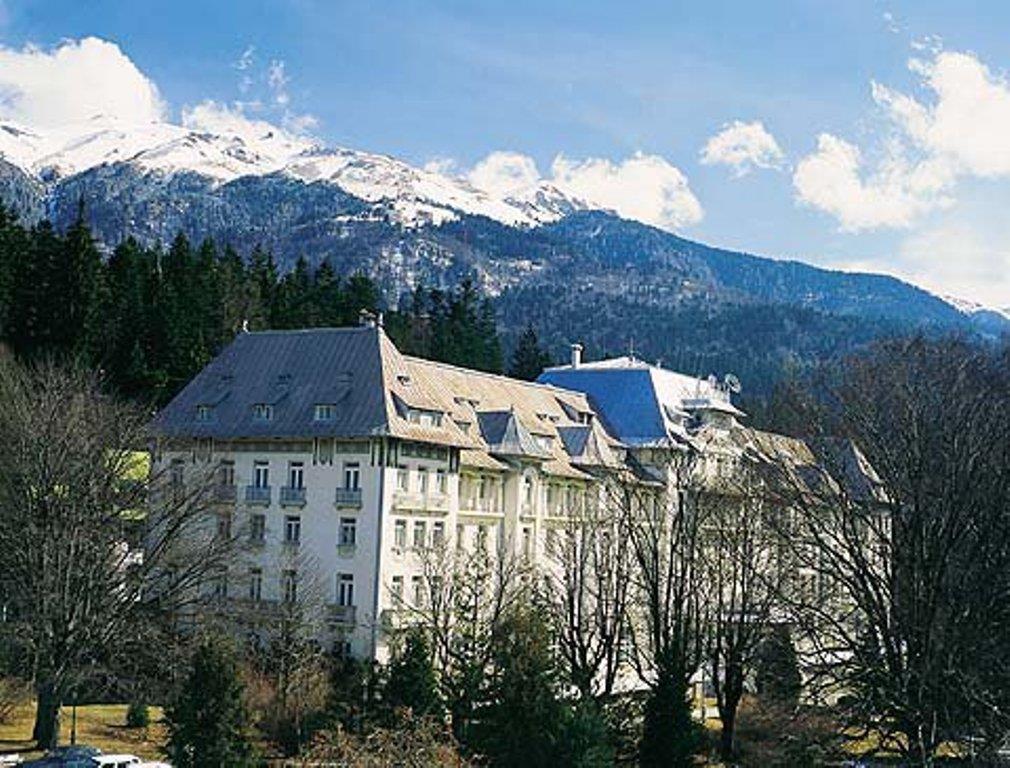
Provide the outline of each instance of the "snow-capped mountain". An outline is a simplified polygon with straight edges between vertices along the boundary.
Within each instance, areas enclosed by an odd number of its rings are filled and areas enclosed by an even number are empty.
[[[364,201],[383,204],[401,224],[408,227],[441,223],[457,218],[459,214],[481,215],[512,226],[529,226],[555,221],[568,213],[590,207],[545,181],[498,197],[476,187],[465,178],[411,166],[390,156],[324,146],[313,140],[289,134],[266,123],[246,122],[232,130],[211,132],[199,127],[161,122],[130,124],[103,116],[43,133],[11,123],[0,123],[0,157],[41,182],[52,183],[103,166],[126,164],[134,169],[166,178],[181,174],[195,174],[218,186],[246,177],[259,177],[279,173],[307,184],[318,183],[331,184]]]
[[[942,295],[941,298],[956,309],[962,313],[969,316],[981,313],[992,313],[1001,316],[1010,321],[1010,307],[999,308],[989,306],[976,302],[949,295]]]

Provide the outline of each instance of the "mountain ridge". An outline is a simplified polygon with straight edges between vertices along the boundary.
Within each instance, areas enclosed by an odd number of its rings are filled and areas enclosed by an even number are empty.
[[[271,135],[215,135],[182,126],[149,127],[110,152],[120,128],[105,126],[71,143],[63,156],[50,150],[56,143],[20,128],[0,123],[0,195],[30,220],[48,218],[61,230],[76,220],[81,200],[94,236],[108,250],[129,236],[149,245],[168,242],[180,232],[195,242],[208,237],[248,254],[254,244],[272,251],[284,271],[304,256],[312,265],[327,260],[339,274],[367,273],[394,303],[420,285],[448,287],[470,276],[495,300],[507,335],[535,317],[556,351],[565,343],[542,304],[550,301],[564,320],[566,336],[594,338],[600,347],[617,348],[643,327],[654,339],[637,341],[644,351],[669,358],[676,333],[671,318],[712,328],[711,337],[679,334],[685,343],[706,345],[714,362],[757,353],[729,339],[734,323],[761,324],[760,307],[783,308],[766,313],[772,322],[762,341],[774,347],[756,370],[765,378],[807,356],[836,355],[881,334],[927,330],[967,332],[995,339],[1010,330],[1010,318],[955,303],[891,276],[830,270],[793,260],[778,260],[711,246],[592,207],[547,182],[492,197],[464,179],[414,167],[388,156],[322,146]],[[826,337],[815,342],[803,337],[805,323]],[[17,142],[28,142],[28,149],[8,151]]]

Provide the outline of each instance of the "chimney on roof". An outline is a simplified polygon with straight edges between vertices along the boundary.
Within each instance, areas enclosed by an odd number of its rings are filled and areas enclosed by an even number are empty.
[[[583,346],[578,343],[573,343],[571,346],[571,368],[579,368],[582,361]]]
[[[384,328],[384,312],[378,312],[376,319],[376,325],[380,328]]]
[[[360,310],[358,317],[359,319],[359,327],[365,327],[372,328],[376,327],[377,322],[375,314],[364,308]]]

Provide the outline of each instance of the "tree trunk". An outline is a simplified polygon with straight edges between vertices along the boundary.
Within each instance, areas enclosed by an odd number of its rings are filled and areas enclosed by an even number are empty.
[[[40,682],[36,688],[37,699],[36,714],[33,732],[33,739],[39,749],[48,750],[56,747],[59,735],[60,705],[61,704],[57,686],[51,682]]]
[[[729,709],[721,716],[722,726],[720,736],[719,751],[722,761],[728,764],[731,763],[735,752],[735,731],[736,709],[735,707]]]

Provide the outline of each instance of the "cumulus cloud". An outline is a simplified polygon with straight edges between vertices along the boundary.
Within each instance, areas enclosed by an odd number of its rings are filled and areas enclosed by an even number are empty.
[[[472,168],[468,175],[469,181],[476,187],[496,196],[504,197],[521,189],[535,185],[540,179],[540,174],[533,159],[520,153],[505,151],[497,151],[491,153]]]
[[[859,148],[842,139],[827,133],[819,135],[816,151],[805,157],[798,164],[792,178],[799,199],[805,204],[829,213],[837,219],[842,230],[850,232],[887,227],[907,227],[924,212],[951,205],[952,199],[946,193],[950,178],[949,170],[941,163],[912,164],[903,159],[898,148],[893,146],[887,150],[887,156],[872,172],[867,172]]]
[[[675,230],[698,223],[703,218],[703,211],[700,203],[690,188],[687,177],[677,168],[660,156],[636,153],[618,164],[606,159],[592,158],[576,162],[560,155],[552,163],[553,181],[557,186],[586,201],[614,211],[622,216],[651,224],[667,230]]]
[[[20,49],[0,48],[0,119],[11,120],[37,128],[63,127],[69,123],[84,121],[99,115],[113,116],[131,123],[144,123],[164,119],[168,110],[154,83],[141,72],[116,44],[92,37],[66,42],[50,50],[30,45]]]
[[[466,175],[471,184],[493,195],[502,197],[532,188],[541,182],[550,184],[572,197],[595,207],[612,211],[624,217],[673,231],[699,222],[703,215],[702,206],[690,188],[687,177],[676,167],[658,155],[649,155],[639,152],[620,162],[599,158],[575,160],[560,154],[553,160],[549,176],[542,176],[535,162],[531,157],[516,152],[496,151],[477,163]],[[438,170],[439,165],[431,165],[429,170]]]
[[[1010,248],[1006,245],[1008,232],[1005,225],[993,231],[974,222],[947,221],[908,236],[900,245],[897,260],[898,266],[907,278],[937,293],[978,300],[995,307],[1010,307]]]
[[[783,160],[783,153],[774,136],[768,132],[761,121],[745,122],[737,120],[725,125],[717,134],[709,138],[701,153],[701,163],[708,165],[726,165],[733,169],[734,175],[743,176],[754,168],[775,169],[780,167]]]
[[[930,59],[912,59],[908,66],[929,98],[924,100],[877,83],[871,83],[872,97],[888,123],[890,135],[881,147],[875,164],[869,167],[862,162],[860,149],[835,135],[821,134],[815,151],[798,162],[793,178],[798,201],[836,216],[842,230],[855,231],[885,227],[907,227],[923,214],[952,204],[958,180],[965,177],[1010,177],[1010,86],[1003,76],[995,74],[972,54],[936,50]]]

